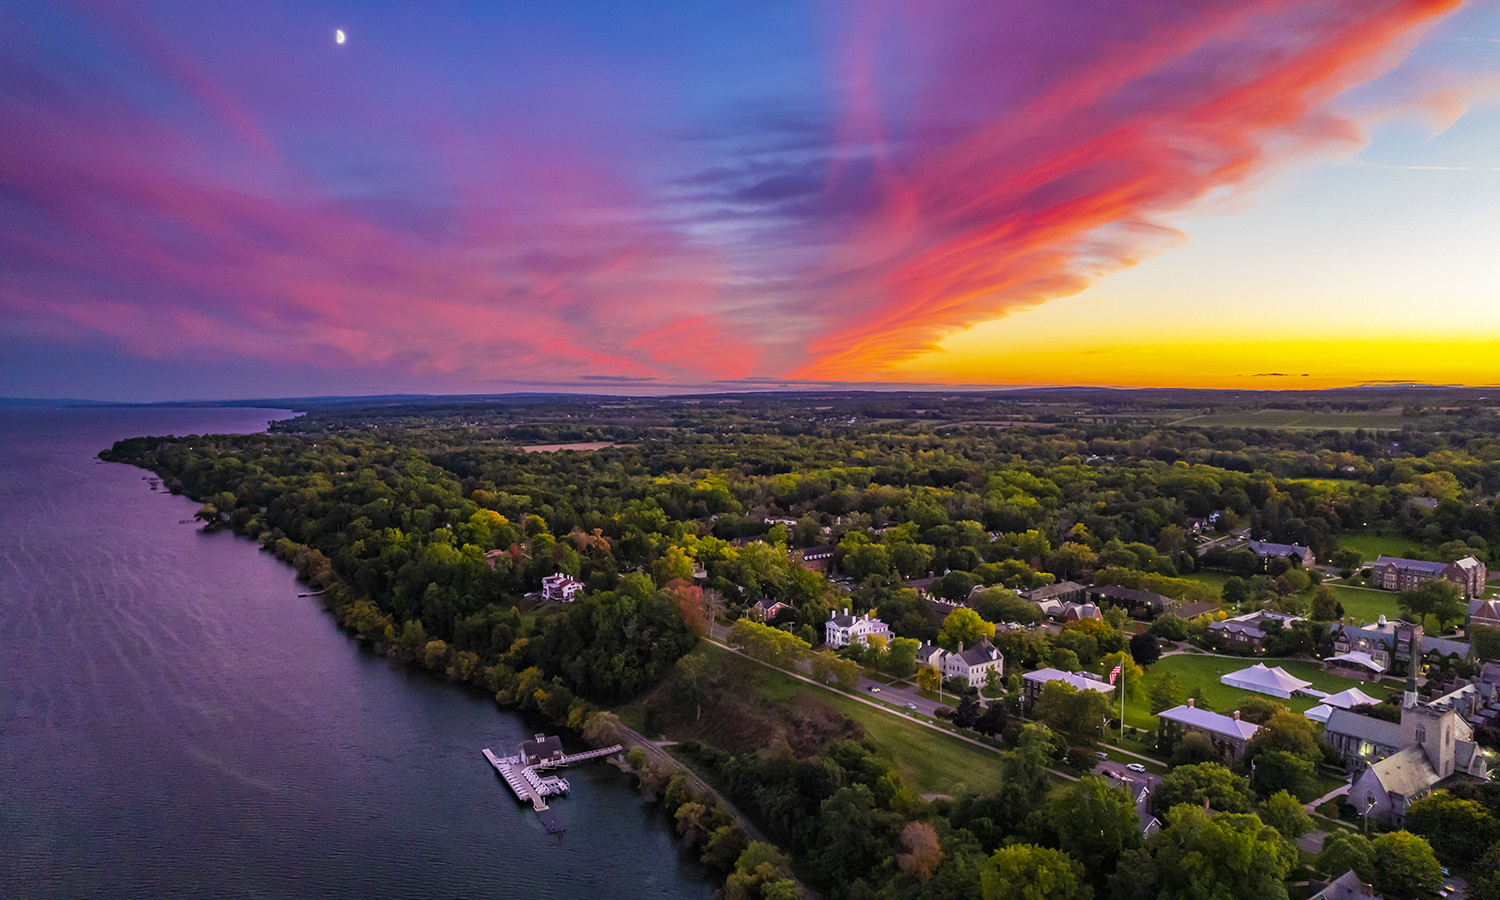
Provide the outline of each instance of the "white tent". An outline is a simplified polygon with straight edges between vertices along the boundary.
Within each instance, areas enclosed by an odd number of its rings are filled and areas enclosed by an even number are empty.
[[[1334,708],[1324,704],[1320,704],[1311,708],[1304,712],[1304,716],[1309,719],[1326,725]]]
[[[1355,706],[1369,704],[1380,704],[1379,700],[1365,694],[1356,687],[1324,698],[1323,703],[1329,706],[1344,709],[1349,709]]]
[[[1290,675],[1279,667],[1269,668],[1263,664],[1257,664],[1246,669],[1224,675],[1220,678],[1221,683],[1233,687],[1267,694],[1288,699],[1296,691],[1311,686],[1311,682],[1298,679]]]
[[[1339,665],[1353,669],[1361,669],[1377,675],[1385,671],[1386,666],[1375,661],[1369,653],[1358,651],[1332,656],[1325,660],[1324,666]]]

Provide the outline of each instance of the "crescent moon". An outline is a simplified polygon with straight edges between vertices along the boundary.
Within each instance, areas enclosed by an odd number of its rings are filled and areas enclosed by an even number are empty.
[[[336,29],[335,34],[335,39],[336,43],[341,45],[345,43],[346,37],[344,31],[341,29]]]

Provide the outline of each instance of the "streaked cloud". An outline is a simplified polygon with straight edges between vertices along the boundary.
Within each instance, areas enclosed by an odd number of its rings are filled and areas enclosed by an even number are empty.
[[[1335,0],[1214,3],[849,0],[816,11],[727,7],[702,20],[650,6],[629,10],[569,4],[509,11],[480,5],[442,16],[374,2],[361,12],[360,41],[334,47],[318,14],[294,3],[184,17],[181,4],[32,4],[15,15],[13,37],[0,44],[0,294],[4,340],[69,348],[106,344],[124,356],[193,368],[224,359],[380,383],[611,385],[812,384],[903,379],[902,366],[961,329],[1081,291],[1101,277],[1184,242],[1172,219],[1205,198],[1246,189],[1287,163],[1365,141],[1363,114],[1335,115],[1329,101],[1386,70],[1458,0]],[[1476,94],[1440,84],[1399,103],[1455,117]]]

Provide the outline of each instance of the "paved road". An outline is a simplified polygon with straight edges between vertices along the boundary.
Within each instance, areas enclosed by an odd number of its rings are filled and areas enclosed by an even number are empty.
[[[1128,770],[1126,763],[1115,762],[1111,760],[1100,760],[1095,768],[1094,773],[1099,775],[1114,783],[1122,783],[1128,786],[1145,784],[1154,794],[1161,781],[1161,777],[1150,773],[1140,773]]]

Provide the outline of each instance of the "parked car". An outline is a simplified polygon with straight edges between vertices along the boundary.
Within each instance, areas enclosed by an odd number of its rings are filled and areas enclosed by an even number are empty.
[[[871,685],[868,689],[870,693],[877,693],[881,691],[880,687]]]
[[[1131,771],[1139,773],[1145,773],[1146,769],[1144,765],[1139,763],[1130,763],[1125,767]]]
[[[1096,757],[1101,760],[1106,760],[1110,758],[1107,753],[1103,751],[1096,751]]]
[[[911,702],[905,704],[909,710],[916,710],[917,708],[915,704]]]

